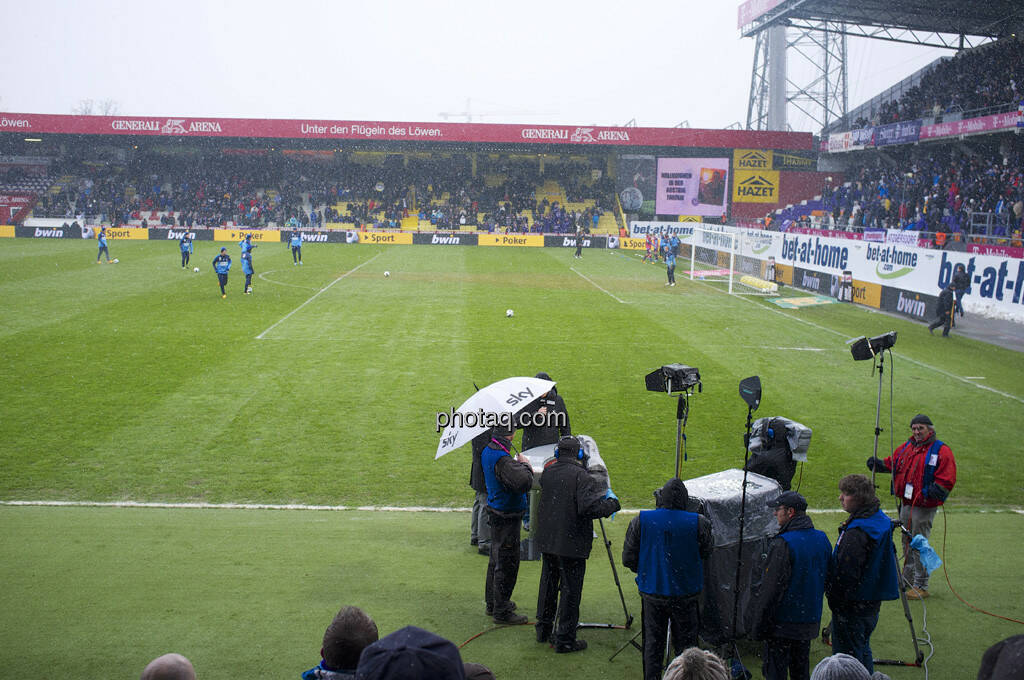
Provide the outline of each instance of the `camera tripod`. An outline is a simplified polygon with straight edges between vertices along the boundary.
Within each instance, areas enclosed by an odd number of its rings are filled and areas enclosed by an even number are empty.
[[[923,665],[924,655],[918,644],[918,640],[905,588],[910,586],[905,580],[896,555],[895,545],[891,542],[892,548],[892,559],[898,576],[899,588],[899,597],[910,630],[911,638],[914,649],[914,661],[910,662],[897,659],[873,659],[873,663],[877,665],[889,665],[919,667]],[[822,631],[821,640],[831,646],[832,627],[831,621]],[[899,521],[892,521],[893,529],[898,527],[903,534],[909,537],[909,533]],[[891,539],[895,541],[896,534],[894,530]]]

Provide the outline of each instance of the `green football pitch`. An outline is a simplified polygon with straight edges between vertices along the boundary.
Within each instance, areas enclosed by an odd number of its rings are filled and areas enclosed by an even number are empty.
[[[510,376],[549,372],[567,403],[574,431],[595,438],[625,508],[650,508],[652,491],[673,474],[675,464],[675,399],[645,390],[643,375],[664,364],[680,362],[700,369],[704,390],[690,399],[684,479],[742,466],[746,407],[738,395],[739,379],[759,374],[765,391],[757,416],[785,416],[814,429],[808,459],[794,481],[816,509],[837,509],[837,479],[861,471],[873,447],[878,378],[869,362],[853,362],[846,340],[896,329],[900,337],[884,374],[879,452],[884,455],[907,437],[910,417],[927,412],[957,456],[958,480],[948,508],[970,512],[969,530],[950,528],[949,541],[964,552],[958,567],[966,581],[988,552],[1003,551],[1008,571],[1020,560],[1020,516],[999,514],[997,540],[983,539],[984,511],[1020,507],[1024,482],[1016,436],[1024,417],[1024,366],[1018,353],[959,337],[931,336],[918,324],[841,303],[782,310],[762,298],[726,294],[718,284],[687,280],[679,266],[677,287],[664,287],[664,270],[625,251],[587,251],[580,261],[567,249],[307,244],[302,267],[294,266],[284,244],[261,244],[255,252],[254,294],[244,295],[237,245],[225,243],[236,262],[223,300],[209,264],[221,244],[196,242],[198,274],[181,268],[176,242],[111,242],[118,264],[95,264],[95,242],[0,241],[0,384],[4,385],[0,441],[0,501],[187,503],[461,508],[470,505],[468,446],[436,460],[436,413],[456,407],[479,386]],[[207,561],[208,569],[171,571],[148,586],[166,591],[168,578],[188,581],[157,600],[162,625],[208,601],[207,590],[261,601],[257,612],[233,605],[226,620],[207,610],[186,630],[169,624],[178,652],[193,642],[210,661],[244,652],[223,641],[262,633],[271,659],[250,677],[295,677],[337,605],[366,603],[390,630],[413,621],[460,641],[487,623],[480,615],[464,626],[463,601],[451,613],[460,623],[448,625],[445,593],[476,593],[484,566],[466,552],[468,515],[318,513],[310,521],[326,525],[357,518],[368,530],[354,538],[292,530],[274,512],[217,510],[133,520],[151,510],[0,508],[7,598],[0,620],[0,666],[26,674],[69,652],[101,655],[94,669],[70,677],[97,677],[105,647],[89,646],[89,630],[62,626],[64,607],[86,608],[108,627],[111,648],[145,639],[148,658],[162,652],[144,611],[148,581],[120,563],[137,558],[159,572],[154,550]],[[947,591],[945,627],[972,626],[977,638],[952,636],[944,654],[958,661],[962,678],[990,642],[1019,631],[975,622]],[[431,582],[419,601],[423,575],[412,547],[447,545],[426,562],[460,583]],[[274,636],[274,606],[288,608],[298,596],[302,605],[282,618],[303,623],[299,639],[315,642],[296,653],[294,632]],[[66,604],[53,598],[98,573],[104,580],[102,605],[79,593]],[[987,577],[979,597],[998,609],[1013,584]],[[516,654],[497,645],[493,655],[466,655],[513,674]],[[349,571],[375,572],[408,590],[383,599],[366,573],[353,581]],[[400,537],[393,555],[371,528],[378,523]],[[265,588],[227,586],[235,572],[240,579],[266,580]],[[244,531],[219,517],[221,511],[243,513]],[[142,669],[134,655],[115,674],[131,676]],[[918,677],[922,671],[896,669],[893,677]],[[617,556],[625,523],[612,533]],[[519,597],[529,603],[535,578]],[[438,608],[423,618],[423,601]],[[292,571],[276,562],[294,559]]]
[[[121,263],[96,265],[91,243],[12,240],[0,244],[0,368],[4,390],[2,499],[15,500],[154,501],[459,506],[468,504],[468,447],[435,461],[437,413],[456,407],[479,386],[513,375],[551,374],[568,406],[574,431],[594,437],[625,506],[646,507],[652,491],[675,472],[675,399],[644,390],[644,374],[675,361],[699,368],[704,390],[690,400],[683,479],[742,465],[746,407],[737,393],[739,379],[757,374],[765,388],[758,416],[784,415],[813,429],[811,448],[799,480],[813,507],[835,508],[838,476],[863,470],[872,449],[878,382],[870,361],[853,362],[846,340],[896,329],[899,339],[884,377],[880,452],[906,439],[913,414],[928,413],[959,459],[960,479],[953,497],[960,506],[993,507],[1019,504],[1022,475],[1013,443],[1024,413],[1024,366],[1020,354],[960,337],[936,338],[917,324],[842,304],[782,310],[761,299],[726,295],[719,286],[684,279],[667,289],[662,268],[616,251],[589,251],[578,261],[569,249],[339,245],[306,245],[304,266],[293,266],[285,244],[263,244],[255,252],[254,294],[244,296],[238,256],[223,300],[210,264],[218,246],[201,242],[193,261],[202,271],[181,270],[176,242],[113,242],[112,251]]]

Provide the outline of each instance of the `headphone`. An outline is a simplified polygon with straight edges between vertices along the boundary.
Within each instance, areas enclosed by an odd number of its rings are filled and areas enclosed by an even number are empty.
[[[582,461],[587,456],[580,440],[576,437],[567,435],[560,438],[556,447],[554,456],[558,458],[563,449],[574,453],[576,459]]]

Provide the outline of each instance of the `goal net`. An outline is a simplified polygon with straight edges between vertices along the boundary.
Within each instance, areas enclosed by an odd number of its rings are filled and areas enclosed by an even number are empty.
[[[777,284],[758,278],[762,268],[757,261],[743,255],[743,231],[728,227],[708,228],[695,227],[689,246],[690,265],[689,276],[691,280],[700,280],[721,288],[730,294],[769,295],[777,295]]]

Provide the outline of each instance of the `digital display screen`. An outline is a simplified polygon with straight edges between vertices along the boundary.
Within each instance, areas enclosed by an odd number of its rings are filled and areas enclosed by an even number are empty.
[[[727,198],[729,158],[659,158],[657,164],[656,211],[658,215],[684,215],[720,217],[726,210]]]

